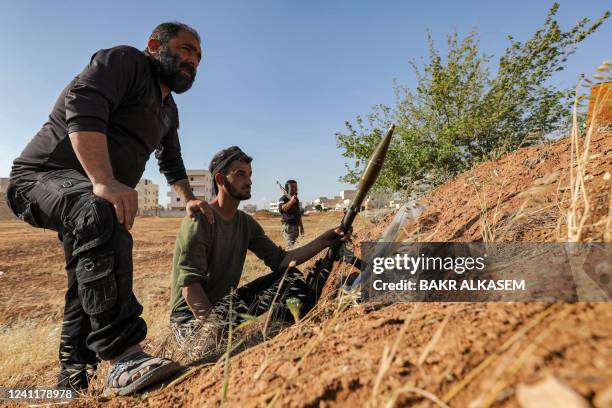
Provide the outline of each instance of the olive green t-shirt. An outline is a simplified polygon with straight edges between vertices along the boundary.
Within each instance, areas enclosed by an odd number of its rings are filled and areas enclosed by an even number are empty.
[[[201,283],[209,301],[213,304],[229,293],[231,288],[236,288],[240,280],[248,248],[272,270],[277,270],[286,252],[274,243],[265,233],[262,227],[250,215],[238,210],[231,220],[227,222],[214,210],[215,222],[210,225],[201,213],[197,213],[197,221],[193,221],[188,217],[184,217],[178,232],[173,257],[172,291],[171,296],[171,313],[191,312],[181,292],[181,288],[194,283]]]

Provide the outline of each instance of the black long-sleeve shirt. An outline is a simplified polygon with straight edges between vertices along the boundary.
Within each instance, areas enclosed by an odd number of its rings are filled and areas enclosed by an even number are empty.
[[[85,173],[73,150],[68,134],[77,131],[93,131],[104,133],[107,137],[109,155],[114,177],[119,181],[133,188],[141,178],[150,155],[155,150],[160,170],[170,184],[186,177],[177,131],[179,125],[177,108],[171,95],[162,101],[156,66],[148,56],[135,48],[127,46],[120,46],[102,50],[94,54],[90,62],[80,74],[72,80],[59,96],[47,121],[14,162],[10,178],[33,172],[69,168]]]
[[[301,218],[300,204],[299,200],[296,196],[296,200],[286,213],[282,208],[283,205],[290,201],[290,199],[287,195],[283,195],[279,200],[279,211],[282,216],[281,222],[284,223],[296,225],[299,225]]]

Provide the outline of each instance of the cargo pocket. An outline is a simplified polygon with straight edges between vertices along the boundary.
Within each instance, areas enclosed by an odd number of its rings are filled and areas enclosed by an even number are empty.
[[[97,197],[92,197],[82,204],[78,212],[69,223],[72,227],[72,233],[75,239],[73,254],[77,255],[83,252],[102,245],[110,239],[114,230],[114,215],[109,203],[102,199]]]
[[[109,310],[116,304],[118,294],[114,271],[114,255],[113,251],[105,251],[95,255],[81,257],[78,262],[76,270],[76,275],[78,283],[78,289],[80,301],[83,308],[88,315],[98,314]]]
[[[92,185],[88,178],[75,170],[67,169],[50,171],[42,177],[41,176],[40,182],[46,190],[63,196],[64,197],[69,197],[75,195],[81,195],[92,191],[93,189]]]

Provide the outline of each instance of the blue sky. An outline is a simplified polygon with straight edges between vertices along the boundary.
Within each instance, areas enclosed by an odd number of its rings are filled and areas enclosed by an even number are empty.
[[[180,135],[185,163],[188,168],[206,168],[213,154],[224,146],[237,145],[254,157],[253,202],[260,206],[280,196],[275,180],[294,178],[299,181],[302,200],[308,201],[320,195],[332,196],[348,186],[337,181],[344,172],[345,160],[336,146],[334,133],[345,130],[344,123],[359,114],[367,114],[376,103],[393,104],[392,80],[412,86],[415,80],[408,61],[427,58],[426,32],[429,28],[440,49],[444,44],[445,35],[456,30],[461,36],[476,28],[481,40],[481,50],[497,58],[508,45],[507,35],[511,34],[519,41],[526,40],[541,25],[552,2],[534,1],[493,2],[489,1],[260,1],[247,0],[219,2],[206,1],[158,2],[153,1],[57,2],[39,1],[3,2],[0,18],[0,90],[0,176],[8,176],[12,162],[45,121],[59,92],[85,65],[96,50],[122,44],[143,48],[153,27],[163,21],[182,21],[198,29],[203,39],[203,61],[192,89],[176,98],[181,120]],[[574,85],[580,73],[592,73],[597,65],[612,56],[612,21],[607,21],[595,34],[585,40],[553,83],[563,87]],[[599,18],[612,3],[602,1],[562,1],[557,19],[566,30],[582,17]],[[153,159],[148,162],[145,175],[160,185],[161,202],[165,205],[168,188]]]

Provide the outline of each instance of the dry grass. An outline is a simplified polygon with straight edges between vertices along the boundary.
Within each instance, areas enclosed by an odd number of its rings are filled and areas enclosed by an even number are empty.
[[[5,274],[0,278],[5,291],[0,301],[0,307],[3,323],[0,327],[0,383],[4,386],[54,386],[58,368],[58,352],[65,280],[62,249],[55,233],[33,228],[19,221],[0,221],[0,268]],[[169,304],[172,254],[175,238],[181,219],[138,218],[132,232],[134,239],[134,292],[144,308],[143,317],[147,323],[148,331],[145,348],[149,351],[186,362],[190,359],[177,347],[169,328]],[[306,235],[299,241],[304,243],[340,222],[341,213],[314,214],[303,218]],[[241,284],[269,272],[264,264],[250,252],[246,259]],[[256,215],[258,221],[273,241],[283,246],[280,230],[280,218]],[[102,363],[92,385],[94,390],[101,389],[108,367]],[[270,332],[276,332],[276,328],[272,326]]]
[[[578,122],[578,110],[580,102],[585,99],[579,95],[577,86],[573,112],[573,119],[571,137],[570,190],[570,205],[567,215],[567,242],[581,242],[586,224],[591,214],[592,206],[585,183],[587,179],[587,167],[590,157],[590,143],[594,132],[598,131],[601,124],[599,118],[610,97],[610,87],[604,87],[602,92],[598,92],[595,98],[591,103],[593,107],[591,121],[583,138],[580,132]],[[611,65],[604,63],[601,67],[599,76],[604,80],[610,80]],[[606,224],[609,225],[610,213],[609,211]]]
[[[565,304],[563,308],[554,315],[550,324],[539,332],[535,338],[526,344],[523,350],[507,370],[501,370],[505,375],[500,374],[499,378],[491,388],[486,396],[480,402],[482,408],[487,408],[494,404],[500,393],[506,388],[512,385],[509,381],[503,379],[512,378],[533,354],[538,348],[544,346],[544,340],[561,324],[571,311],[574,305],[570,304]]]
[[[524,338],[527,333],[540,324],[550,314],[558,310],[557,306],[553,304],[537,315],[500,346],[498,350],[490,354],[475,367],[470,371],[458,382],[454,384],[442,399],[448,403],[461,391],[471,383],[472,383],[479,374],[506,352],[510,349],[510,347]]]
[[[387,344],[383,349],[383,353],[381,357],[380,367],[375,379],[369,403],[369,407],[377,407],[380,403],[380,386],[383,379],[389,370],[395,358],[398,348],[403,337],[414,317],[416,311],[419,305],[416,304],[411,313],[404,322],[392,346],[390,348]],[[391,399],[396,399],[396,397]]]
[[[40,386],[44,384],[52,385],[56,379],[50,368],[55,366],[58,353],[60,324],[49,319],[31,320],[25,320],[9,328],[3,328],[0,332],[0,384],[5,387],[24,386]]]
[[[484,242],[492,242],[521,240],[521,234],[533,228],[548,232],[538,240],[570,242],[599,241],[609,242],[612,235],[612,188],[608,192],[607,202],[602,205],[607,208],[605,216],[596,213],[598,202],[607,200],[595,196],[588,185],[600,169],[593,165],[593,160],[602,156],[603,152],[591,152],[591,142],[597,132],[610,132],[609,114],[612,91],[611,86],[603,87],[593,96],[579,95],[580,83],[577,88],[573,109],[573,121],[570,134],[570,159],[561,173],[557,170],[544,175],[533,181],[531,185],[515,195],[523,201],[511,214],[504,210],[505,198],[501,196],[508,184],[507,173],[501,176],[499,167],[494,168],[486,174],[476,175],[476,168],[467,173],[466,181],[478,199],[480,210],[478,221],[480,236]],[[531,169],[536,167],[548,158],[553,147],[550,142],[544,141],[537,144],[537,156],[522,163]],[[590,103],[590,122],[588,128],[582,132],[578,121],[579,111],[584,109],[586,103]],[[611,80],[612,65],[604,62],[598,69],[600,73],[594,76],[607,82]],[[609,182],[610,178],[609,172],[603,178]],[[586,81],[589,88],[593,86],[592,81]]]
[[[300,380],[298,374],[301,367],[307,359],[314,351],[320,343],[324,341],[329,333],[335,330],[337,324],[339,319],[347,309],[353,305],[355,300],[358,295],[353,293],[347,293],[339,290],[336,297],[331,314],[323,323],[323,326],[317,335],[305,345],[304,350],[299,357],[297,364],[294,365],[291,371],[284,381],[269,394],[269,401],[267,405],[269,408],[276,406],[280,397],[290,386],[292,382]],[[313,309],[315,315],[325,318],[327,309],[319,306],[326,304],[321,301],[318,306]]]

